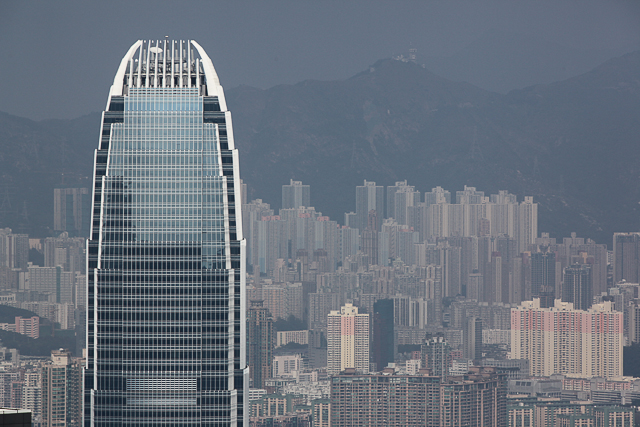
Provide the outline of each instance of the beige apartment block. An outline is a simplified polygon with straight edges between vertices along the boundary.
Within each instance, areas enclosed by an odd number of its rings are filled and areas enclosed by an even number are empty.
[[[614,311],[611,302],[596,303],[589,310],[575,310],[573,304],[556,300],[553,307],[541,308],[539,299],[534,297],[533,301],[524,301],[518,307],[511,310],[511,359],[528,359],[530,363],[530,375],[535,376],[548,376],[554,374],[573,374],[587,377],[596,376],[608,378],[622,376],[623,326],[623,313]]]
[[[358,314],[358,308],[348,303],[339,310],[330,311],[327,317],[327,371],[329,375],[336,375],[348,368],[353,368],[360,373],[369,373],[369,314]]]

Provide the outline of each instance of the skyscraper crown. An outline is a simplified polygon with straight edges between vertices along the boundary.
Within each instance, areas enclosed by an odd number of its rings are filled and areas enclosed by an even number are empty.
[[[131,46],[121,62],[111,87],[110,96],[122,96],[127,94],[130,87],[143,88],[198,88],[201,96],[218,96],[222,111],[226,111],[226,104],[216,71],[211,60],[202,47],[196,42],[192,40],[185,41],[181,40],[139,40]]]

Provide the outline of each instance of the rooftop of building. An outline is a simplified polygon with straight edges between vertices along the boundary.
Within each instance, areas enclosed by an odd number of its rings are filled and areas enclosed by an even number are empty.
[[[22,414],[27,413],[31,413],[32,411],[27,409],[13,408],[0,408],[0,415],[7,414],[13,414],[18,413]]]
[[[612,301],[604,301],[599,304],[594,304],[587,310],[580,310],[574,309],[574,304],[570,302],[565,302],[560,299],[554,299],[554,306],[546,308],[541,307],[540,298],[534,298],[530,301],[523,301],[516,307],[519,309],[529,309],[551,311],[574,311],[597,312],[614,312]]]
[[[221,111],[226,111],[226,103],[219,79],[211,60],[202,47],[193,40],[139,40],[131,46],[121,62],[111,87],[109,99],[114,96],[122,96],[128,93],[129,88],[161,88],[165,89],[178,88],[198,88],[200,96],[218,96]]]

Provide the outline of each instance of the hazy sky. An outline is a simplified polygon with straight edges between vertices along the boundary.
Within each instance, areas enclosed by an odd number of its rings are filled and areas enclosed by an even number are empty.
[[[451,55],[491,29],[518,33],[579,49],[606,49],[617,55],[640,48],[640,0],[554,1],[488,0],[462,1],[451,0],[409,1],[396,0],[288,1],[123,1],[119,0],[99,1],[75,0],[56,1],[0,0],[0,111],[35,119],[75,117],[103,109],[109,88],[121,58],[135,39],[196,39],[212,58],[224,87],[228,89],[242,84],[266,88],[279,84],[290,84],[306,79],[328,80],[346,78],[362,70],[379,59],[406,52],[412,43],[422,55]]]

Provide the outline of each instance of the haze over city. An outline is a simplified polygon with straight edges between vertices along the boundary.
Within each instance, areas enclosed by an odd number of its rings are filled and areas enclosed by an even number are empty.
[[[73,118],[103,109],[104,103],[99,88],[110,85],[115,66],[133,39],[198,39],[213,59],[225,88],[247,85],[265,89],[280,84],[293,84],[307,79],[331,80],[348,78],[381,59],[405,53],[412,47],[417,48],[421,63],[438,62],[440,57],[484,55],[483,59],[468,64],[478,68],[476,77],[471,69],[466,71],[472,83],[482,87],[491,83],[484,70],[507,75],[528,74],[537,61],[546,61],[544,48],[564,49],[591,63],[591,67],[566,71],[579,74],[608,59],[640,48],[640,8],[635,1],[423,1],[352,1],[348,2],[240,1],[191,1],[185,4],[168,1],[149,2],[139,1],[87,2],[78,0],[65,2],[29,1],[3,1],[0,7],[0,54],[3,59],[0,87],[0,111],[32,119]],[[495,31],[504,34],[498,44],[476,45],[487,34]],[[553,81],[537,80],[523,84],[548,83]],[[525,87],[512,85],[504,90]]]
[[[640,3],[633,1],[375,1],[237,1],[4,2],[0,4],[0,156],[0,423],[40,427],[67,425],[311,427],[383,426],[483,426],[508,427],[634,426],[640,414],[640,67]]]

